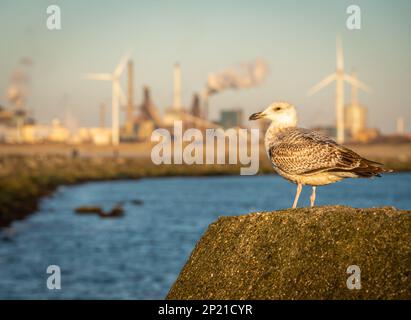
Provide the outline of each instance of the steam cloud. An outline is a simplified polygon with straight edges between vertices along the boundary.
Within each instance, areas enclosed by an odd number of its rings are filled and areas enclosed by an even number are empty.
[[[22,107],[25,103],[28,90],[29,80],[29,68],[33,65],[33,61],[27,57],[23,57],[20,61],[18,66],[12,73],[10,78],[10,82],[8,87],[6,90],[6,94],[8,101],[18,107]]]
[[[208,76],[207,87],[208,94],[215,94],[224,90],[231,89],[235,89],[246,88],[256,86],[262,83],[266,77],[268,73],[268,65],[263,59],[257,59],[250,63],[242,63],[238,65],[225,70],[219,73],[212,74]]]

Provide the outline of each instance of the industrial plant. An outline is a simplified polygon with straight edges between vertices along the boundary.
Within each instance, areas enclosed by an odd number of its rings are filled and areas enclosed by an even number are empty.
[[[185,106],[182,101],[181,68],[180,63],[175,63],[172,74],[173,86],[173,98],[170,106],[166,107],[162,115],[155,103],[149,86],[143,86],[143,100],[139,103],[135,103],[134,93],[134,64],[129,54],[125,54],[112,73],[85,73],[85,79],[111,82],[112,86],[111,123],[107,124],[107,105],[103,103],[99,106],[99,126],[78,128],[73,132],[63,125],[59,119],[54,119],[50,125],[39,124],[33,119],[29,118],[23,104],[25,91],[18,86],[12,87],[13,91],[9,100],[16,104],[8,109],[1,107],[0,112],[0,142],[11,143],[36,143],[49,142],[74,144],[85,143],[90,143],[98,145],[110,145],[117,146],[122,142],[133,143],[150,141],[151,134],[155,129],[162,128],[171,130],[175,121],[182,121],[183,129],[194,128],[204,131],[208,128],[239,128],[243,126],[243,117],[241,109],[225,110],[221,111],[221,121],[215,122],[208,119],[209,97],[225,89],[248,87],[259,84],[266,75],[266,65],[262,60],[258,60],[254,63],[237,70],[232,69],[208,76],[205,90],[193,94],[191,105]],[[121,76],[126,72],[127,89],[125,94],[121,85]],[[121,112],[124,112],[124,123],[120,124]]]
[[[268,75],[268,65],[263,59],[257,59],[250,63],[245,63],[208,75],[205,88],[194,93],[190,103],[183,103],[182,98],[182,71],[179,63],[175,63],[172,70],[172,86],[173,97],[170,105],[160,111],[155,102],[150,86],[146,85],[142,89],[142,102],[135,103],[134,64],[130,53],[126,53],[111,73],[85,73],[82,78],[97,81],[93,84],[98,86],[98,81],[111,81],[111,106],[101,103],[98,109],[99,125],[95,127],[82,127],[71,130],[58,119],[54,119],[50,124],[38,124],[28,110],[26,104],[29,87],[29,75],[31,60],[27,58],[21,60],[19,65],[10,77],[10,84],[7,90],[8,108],[0,105],[0,142],[13,144],[24,143],[38,143],[51,142],[55,143],[109,145],[117,146],[121,143],[133,143],[148,142],[154,130],[160,128],[172,130],[175,121],[182,121],[183,129],[196,128],[203,131],[208,128],[241,128],[245,126],[242,107],[236,107],[220,110],[220,121],[211,121],[209,117],[210,97],[225,90],[246,88],[260,85]],[[309,97],[335,81],[335,126],[317,127],[315,129],[335,138],[339,143],[352,142],[368,142],[380,139],[381,135],[378,129],[367,127],[368,108],[360,103],[358,97],[359,90],[371,93],[371,88],[359,80],[356,72],[347,73],[344,68],[344,58],[341,40],[337,37],[336,56],[336,70],[308,91]],[[405,137],[404,121],[403,117],[397,117],[397,137]],[[349,104],[344,102],[344,83],[351,85],[351,98]],[[122,87],[122,76],[126,81],[126,91]],[[265,124],[261,124],[261,129],[265,131]],[[111,122],[106,121],[109,117]]]

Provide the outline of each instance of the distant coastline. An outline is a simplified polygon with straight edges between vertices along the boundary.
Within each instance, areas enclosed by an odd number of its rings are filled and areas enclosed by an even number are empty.
[[[0,227],[4,227],[16,220],[22,219],[37,209],[38,203],[41,198],[51,193],[60,185],[69,185],[93,181],[136,179],[152,177],[187,176],[206,176],[239,175],[241,165],[155,165],[150,161],[148,145],[121,145],[116,151],[109,147],[54,145],[0,145]],[[411,171],[411,143],[405,144],[389,144],[355,145],[350,147],[369,159],[381,162],[396,171]],[[260,148],[262,153],[260,157],[260,174],[274,174],[271,165],[263,152],[264,148]]]
[[[179,165],[167,165],[157,166],[153,164],[149,158],[145,157],[132,158],[128,157],[95,157],[73,158],[62,155],[0,155],[0,228],[5,227],[14,221],[22,219],[36,210],[40,199],[56,190],[57,186],[78,184],[87,182],[98,181],[136,179],[154,177],[183,176],[207,176],[238,175],[240,171],[240,165],[203,165],[199,166]]]

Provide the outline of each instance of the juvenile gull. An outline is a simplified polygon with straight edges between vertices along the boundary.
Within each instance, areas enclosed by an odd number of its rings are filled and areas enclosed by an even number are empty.
[[[285,102],[272,103],[265,111],[252,114],[248,120],[255,120],[265,118],[272,121],[265,135],[265,148],[268,156],[276,172],[284,178],[298,185],[292,208],[296,208],[303,184],[312,186],[312,194],[310,198],[311,206],[314,206],[316,195],[316,187],[337,182],[345,178],[359,178],[380,177],[380,173],[392,171],[382,168],[382,164],[363,158],[353,151],[336,143],[331,139],[315,131],[296,127],[297,123],[297,114],[294,106]]]

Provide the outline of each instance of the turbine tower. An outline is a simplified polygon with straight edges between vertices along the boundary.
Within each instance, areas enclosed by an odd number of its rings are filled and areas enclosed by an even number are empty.
[[[344,62],[343,51],[341,41],[339,37],[337,37],[336,52],[336,71],[330,75],[325,78],[316,85],[309,90],[308,95],[312,95],[319,91],[323,88],[334,81],[336,82],[336,92],[335,101],[336,115],[337,143],[344,143],[345,139],[344,111],[344,81],[348,82],[353,86],[368,92],[371,90],[368,86],[361,82],[356,78],[344,72]]]
[[[114,73],[96,73],[86,74],[86,78],[92,80],[112,81],[112,144],[116,147],[119,143],[119,106],[125,102],[125,96],[121,88],[120,81],[121,76],[129,59],[129,54],[125,54],[113,72]]]
[[[353,105],[357,105],[359,104],[358,95],[358,91],[359,87],[354,83],[351,83],[351,104]],[[351,76],[355,79],[357,80],[357,75],[355,71],[352,71]]]
[[[181,71],[179,63],[174,64],[173,81],[173,110],[176,111],[181,111],[182,107],[181,98]]]

